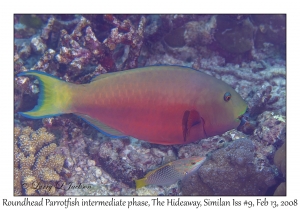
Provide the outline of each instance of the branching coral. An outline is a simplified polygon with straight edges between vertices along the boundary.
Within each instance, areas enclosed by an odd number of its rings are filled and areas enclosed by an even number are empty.
[[[81,71],[85,65],[87,65],[91,57],[91,55],[90,51],[80,46],[80,44],[72,38],[72,36],[68,34],[66,30],[62,30],[61,35],[61,42],[62,46],[60,50],[60,54],[56,55],[56,58],[59,63],[66,64],[70,64],[70,68],[73,70],[72,73],[76,77]],[[78,35],[80,34],[76,33],[76,37],[80,36]],[[66,75],[65,78],[67,78]]]
[[[269,106],[277,102],[279,100],[279,96],[273,96],[272,93],[272,86],[262,86],[262,88],[256,92],[254,96],[251,101],[250,101],[248,106],[250,110],[250,115],[254,116],[260,114],[268,109]]]
[[[39,70],[47,72],[50,72],[55,74],[55,71],[53,73],[53,69],[56,70],[58,68],[56,67],[53,68],[54,65],[58,65],[54,63],[53,60],[55,53],[55,51],[51,49],[48,49],[43,55],[40,59],[31,69],[34,70]]]
[[[129,46],[129,51],[124,63],[125,69],[137,67],[137,59],[139,55],[143,41],[143,35],[146,19],[142,16],[137,28],[128,20],[120,21],[112,15],[104,15],[104,19],[117,27],[111,30],[111,34],[101,43],[95,35],[90,25],[90,21],[83,17],[81,19],[71,34],[69,35],[65,29],[61,31],[60,45],[61,43],[60,53],[56,55],[56,60],[60,63],[70,65],[64,77],[67,80],[72,74],[72,78],[82,72],[83,67],[86,67],[88,64],[97,65],[90,77],[90,78],[97,74],[107,71],[116,71],[117,69],[113,56],[113,52],[117,46],[117,45],[122,44]],[[85,28],[85,36],[83,31]]]
[[[117,44],[122,43],[130,46],[130,51],[129,49],[128,57],[125,62],[125,69],[128,69],[137,67],[137,59],[140,53],[141,48],[143,43],[143,37],[146,20],[146,19],[143,15],[140,19],[140,20],[139,24],[137,28],[133,26],[133,25],[129,20],[125,20],[121,22],[116,18],[112,15],[105,15],[104,17],[106,21],[107,21],[116,26],[116,28],[112,28],[110,36],[106,39],[105,39],[103,43],[111,50],[115,49]],[[123,30],[126,33],[122,33]]]
[[[27,69],[24,65],[24,63],[22,59],[21,58],[21,51],[20,54],[17,50],[17,48],[18,48],[16,44],[14,46],[14,73],[16,74],[23,71],[26,71]]]
[[[53,195],[57,194],[54,183],[61,180],[60,173],[62,170],[65,158],[61,155],[55,153],[57,145],[53,142],[55,138],[53,134],[48,133],[45,128],[41,128],[34,132],[30,127],[20,128],[22,127],[15,127],[14,130],[14,195]]]

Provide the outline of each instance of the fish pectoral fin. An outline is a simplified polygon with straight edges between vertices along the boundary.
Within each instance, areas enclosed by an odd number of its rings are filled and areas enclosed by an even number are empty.
[[[88,123],[94,127],[102,133],[108,136],[116,138],[124,137],[127,135],[125,135],[121,132],[117,130],[106,125],[98,120],[95,119],[87,115],[86,115],[79,113],[73,113],[76,115],[81,118]]]
[[[182,121],[182,125],[183,141],[186,142],[190,136],[198,135],[196,134],[198,133],[200,134],[203,129],[204,131],[204,121],[202,117],[200,115],[198,111],[194,110],[186,110],[183,115]]]

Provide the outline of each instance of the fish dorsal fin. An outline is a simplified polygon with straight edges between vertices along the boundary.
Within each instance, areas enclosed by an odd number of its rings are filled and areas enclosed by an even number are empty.
[[[182,122],[182,126],[184,142],[186,142],[189,136],[191,130],[193,126],[199,125],[201,122],[201,117],[198,111],[194,110],[186,110],[183,115]]]
[[[109,73],[101,74],[93,78],[92,78],[91,82],[92,82],[102,79],[113,76],[114,75],[121,73],[119,72],[112,72],[114,73]]]
[[[73,113],[76,115],[81,118],[88,123],[94,127],[102,133],[110,137],[117,138],[124,137],[126,136],[122,133],[112,128],[97,120],[87,115],[86,115],[79,113]]]
[[[166,168],[170,168],[172,166],[172,162],[168,163],[164,165],[163,165],[156,169],[151,171],[146,174],[145,178],[147,178],[155,173],[160,170],[162,170]]]

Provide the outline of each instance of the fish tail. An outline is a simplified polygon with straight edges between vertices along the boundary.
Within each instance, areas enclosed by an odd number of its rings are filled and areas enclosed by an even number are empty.
[[[48,74],[42,72],[36,71],[21,72],[18,76],[32,76],[36,77],[39,81],[39,95],[38,104],[31,110],[27,112],[18,112],[23,116],[34,119],[38,119],[51,116],[58,115],[65,113],[70,113],[70,108],[72,104],[72,95],[71,86],[75,84],[68,83]]]
[[[146,180],[146,178],[142,178],[142,179],[135,180],[136,185],[136,189],[141,188],[147,185]]]

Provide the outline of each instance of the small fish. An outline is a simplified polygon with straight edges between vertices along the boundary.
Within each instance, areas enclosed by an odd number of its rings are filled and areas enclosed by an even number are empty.
[[[96,77],[88,84],[74,84],[66,82],[45,73],[37,71],[22,72],[17,76],[32,76],[37,77],[40,83],[40,90],[38,104],[30,111],[19,113],[23,116],[34,119],[39,119],[67,113],[73,113],[87,122],[103,133],[114,138],[130,136],[153,143],[166,145],[183,144],[221,134],[236,127],[240,124],[240,116],[245,113],[247,105],[237,92],[224,82],[206,74],[190,68],[175,66],[151,66],[101,75]]]
[[[207,157],[189,157],[191,158],[186,158],[177,160],[169,163],[158,168],[148,173],[147,173],[145,177],[141,179],[135,180],[136,185],[136,189],[140,188],[144,186],[152,184],[155,185],[169,185],[181,180],[188,175],[194,172],[202,165],[206,158]]]

